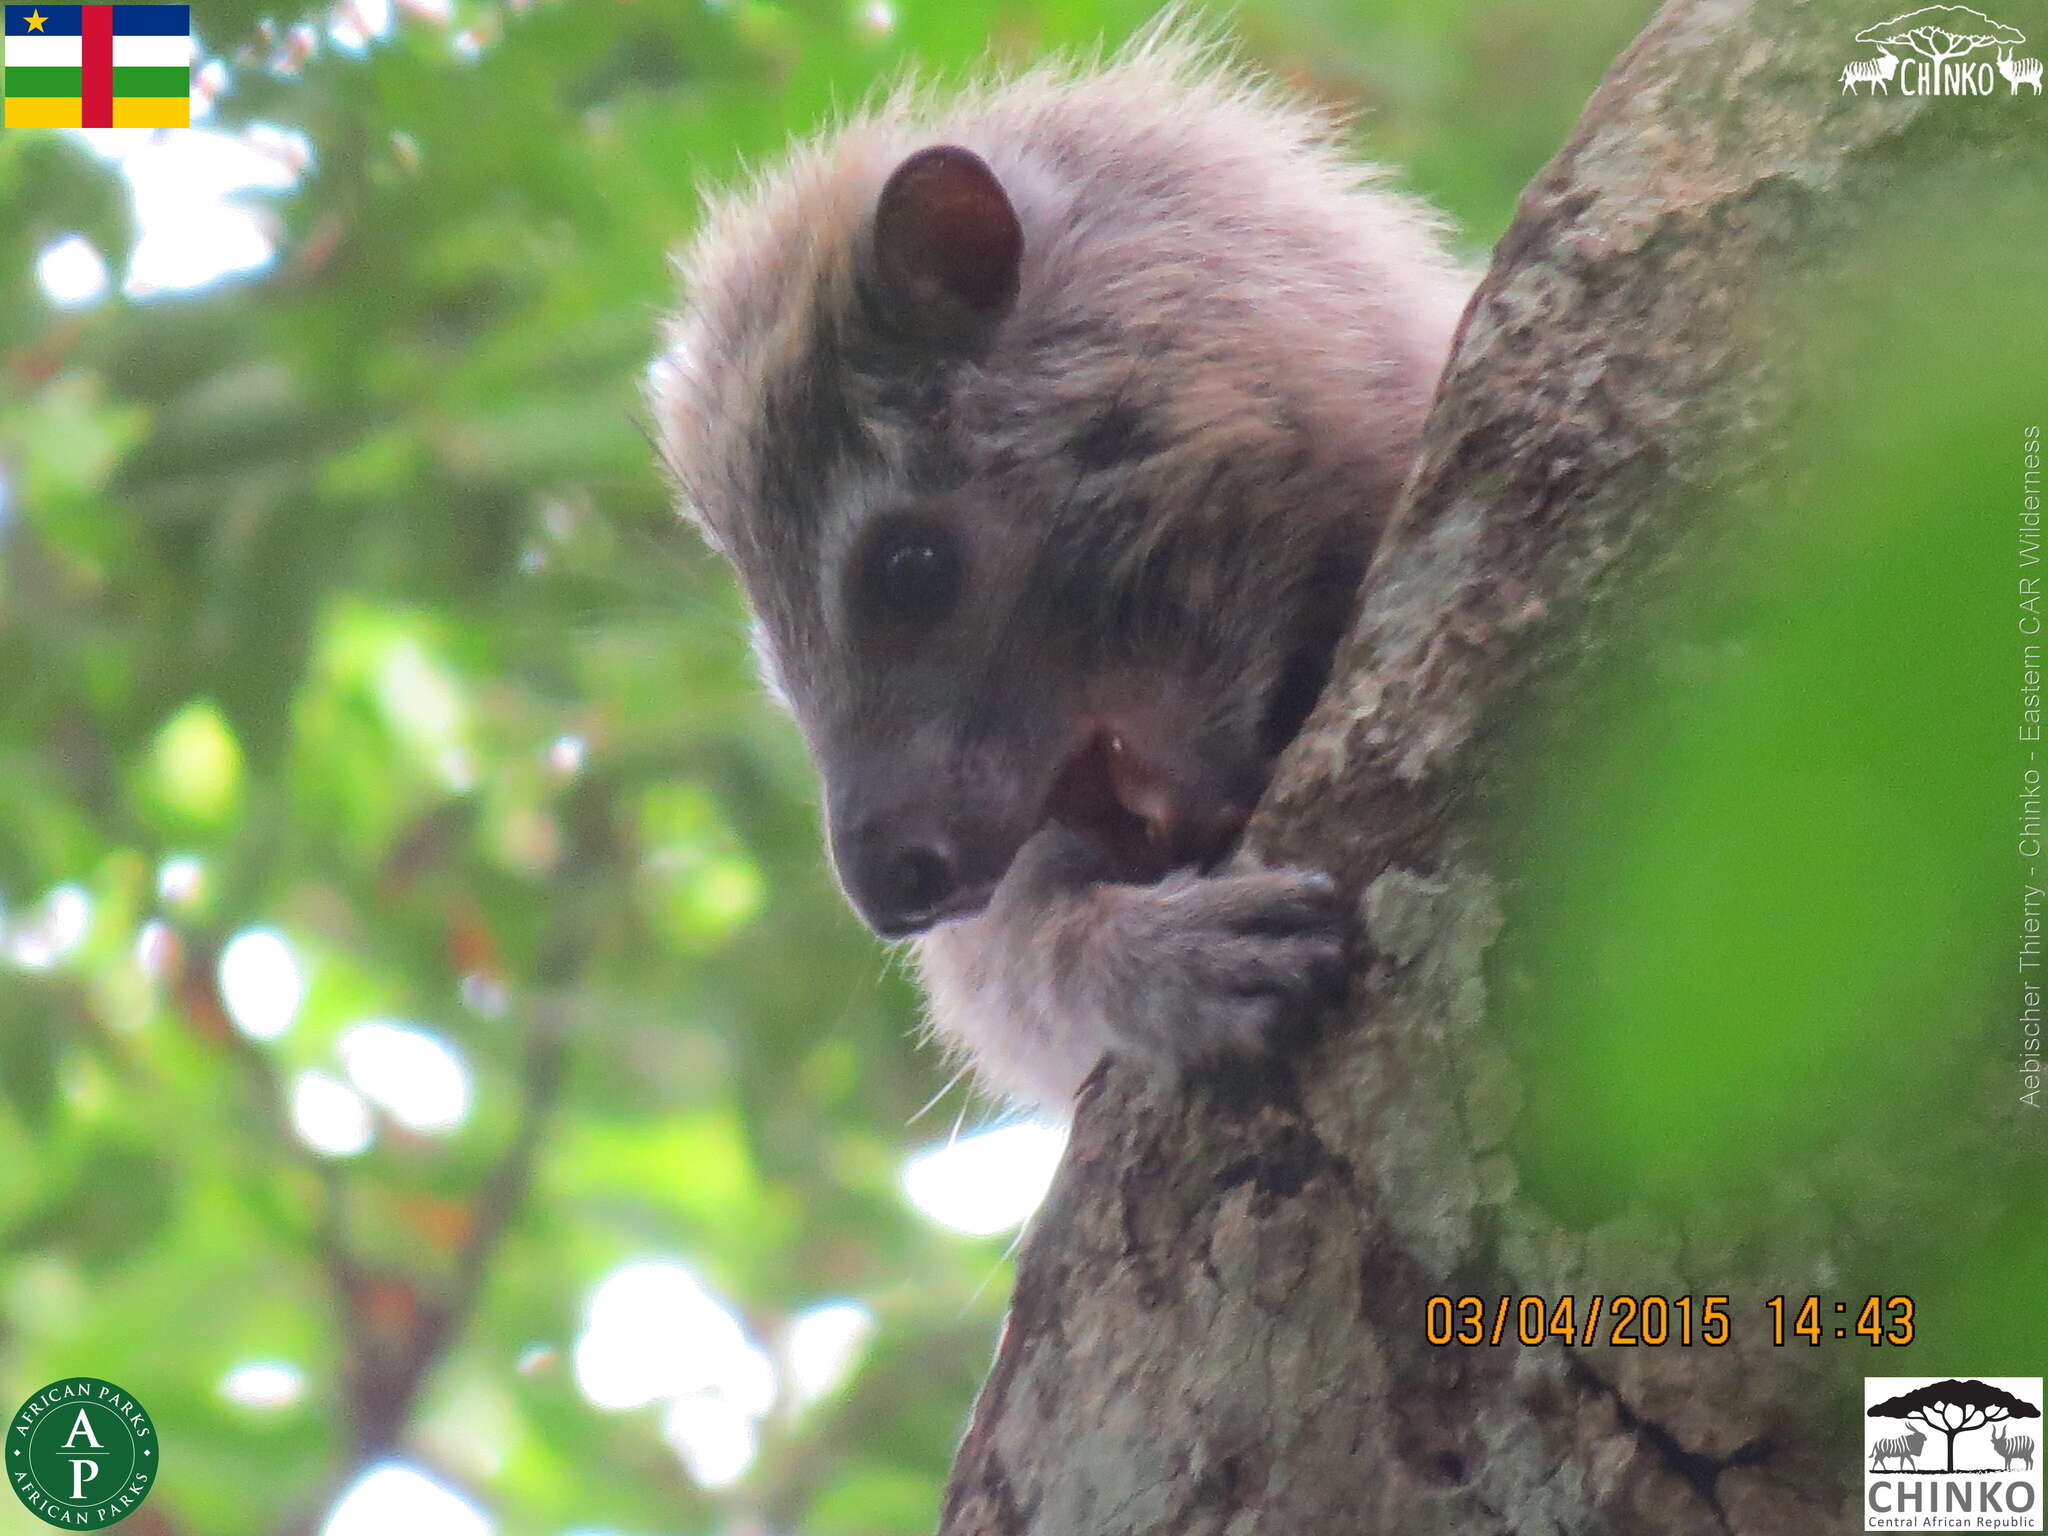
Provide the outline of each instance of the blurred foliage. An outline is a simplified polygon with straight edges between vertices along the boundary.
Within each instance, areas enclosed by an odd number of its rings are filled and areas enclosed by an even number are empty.
[[[1709,1211],[1776,1256],[1782,1282],[1916,1297],[1918,1349],[1891,1369],[1926,1374],[2048,1370],[2048,1328],[2011,1307],[2018,1276],[2048,1274],[2048,1225],[2018,1191],[2048,1165],[2039,1109],[2023,1106],[2022,988],[2043,974],[2025,967],[2026,892],[2048,868],[2025,832],[2027,775],[2048,772],[2048,744],[2025,739],[2024,646],[2040,645],[2041,565],[2026,560],[2029,458],[2039,508],[2048,320],[2010,297],[2048,236],[2048,154],[1974,162],[1958,137],[1955,158],[1898,166],[1855,251],[1780,275],[1748,296],[1739,331],[1794,379],[1790,432],[1767,448],[1765,471],[1739,490],[1701,484],[1697,539],[1659,601],[1628,617],[1598,654],[1511,728],[1513,778],[1491,810],[1507,881],[1491,1011],[1530,1088],[1514,1142],[1523,1189],[1579,1229],[1652,1211],[1696,1224]],[[1812,1273],[1814,1244],[1762,1213],[1802,1207],[1864,1239],[1857,1275]]]
[[[503,1532],[786,1530],[849,1536],[926,1530],[1007,1288],[1003,1244],[936,1230],[898,1192],[904,1155],[992,1112],[945,1096],[942,1064],[913,1046],[914,1000],[830,888],[799,745],[756,695],[729,584],[674,521],[637,422],[637,387],[696,197],[911,67],[943,77],[1127,36],[1152,0],[961,0],[779,5],[757,0],[414,4],[367,49],[334,45],[331,14],[200,0],[200,41],[232,74],[208,129],[312,147],[298,187],[244,196],[278,231],[272,266],[195,292],[56,309],[36,283],[37,254],[75,232],[120,266],[138,231],[119,169],[75,134],[0,134],[0,913],[0,1396],[88,1370],[135,1391],[166,1436],[164,1479],[132,1529],[201,1534],[307,1529],[368,1458],[398,1452],[466,1492]],[[1227,17],[1250,55],[1304,88],[1362,110],[1359,144],[1451,209],[1479,255],[1649,5],[1518,0],[1259,0]],[[698,1487],[660,1436],[660,1410],[600,1411],[578,1392],[573,1353],[592,1288],[626,1260],[682,1259],[774,1355],[801,1309],[846,1296],[872,1309],[878,1329],[851,1380],[813,1407],[778,1398],[751,1469],[728,1489]],[[292,1130],[292,1094],[346,1077],[338,1043],[366,1018],[415,1023],[465,1063],[474,1108],[452,1134],[410,1127],[382,1107],[359,1154],[315,1153]],[[252,1039],[230,1021],[220,956],[249,929],[275,930],[302,971],[303,999],[274,1038]],[[259,1410],[222,1393],[226,1373],[244,1361],[285,1361],[305,1373],[302,1400]]]

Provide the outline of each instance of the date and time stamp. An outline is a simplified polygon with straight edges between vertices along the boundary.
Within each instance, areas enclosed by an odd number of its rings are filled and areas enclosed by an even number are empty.
[[[1425,1339],[1434,1347],[1536,1346],[1553,1341],[1585,1347],[1727,1346],[1742,1326],[1730,1295],[1589,1294],[1585,1295],[1431,1295],[1425,1303]],[[1859,1341],[1873,1347],[1909,1346],[1915,1339],[1915,1306],[1911,1296],[1895,1295],[1836,1300],[1815,1295],[1796,1297],[1780,1295],[1764,1298],[1754,1325],[1767,1328],[1774,1347],[1817,1346],[1828,1340]]]

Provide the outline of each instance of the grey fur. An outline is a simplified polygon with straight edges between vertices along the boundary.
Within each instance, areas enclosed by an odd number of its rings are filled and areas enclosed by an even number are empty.
[[[686,299],[655,370],[651,403],[684,507],[732,562],[756,611],[764,673],[791,708],[825,777],[833,846],[843,880],[873,840],[908,829],[986,860],[987,908],[917,939],[937,1036],[970,1056],[989,1086],[1059,1110],[1106,1047],[1169,1064],[1257,1047],[1282,1008],[1335,960],[1339,918],[1322,877],[1300,871],[1210,875],[1319,682],[1374,542],[1404,479],[1470,280],[1446,252],[1438,220],[1339,152],[1334,123],[1162,29],[1103,66],[1045,68],[941,101],[905,90],[712,207],[680,264]],[[984,336],[939,348],[898,326],[877,294],[870,245],[877,194],[906,156],[937,143],[971,149],[998,177],[1025,235],[1014,302]],[[917,645],[881,645],[862,625],[855,569],[876,522],[910,508],[958,534],[971,562],[963,615]],[[1175,870],[1137,870],[1047,819],[1046,805],[1092,735],[1134,744],[1170,786]]]
[[[1040,1107],[1060,1110],[1106,1048],[1165,1071],[1255,1051],[1266,1043],[1290,1006],[1335,976],[1342,962],[1342,914],[1333,882],[1318,872],[1289,869],[1212,876],[1181,869],[1148,886],[1089,878],[1089,860],[1062,828],[1049,827],[1027,841],[986,912],[972,920],[939,928],[917,942],[935,1030],[968,1052],[985,1081]]]

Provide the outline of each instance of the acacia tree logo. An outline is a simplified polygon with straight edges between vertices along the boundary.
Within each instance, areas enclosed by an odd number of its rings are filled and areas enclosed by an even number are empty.
[[[1937,72],[1943,63],[1986,46],[2014,47],[2025,42],[2025,35],[2016,28],[1998,22],[1971,7],[1955,5],[1937,5],[1914,10],[1856,33],[1856,41],[1909,49],[1922,54]]]
[[[1946,1437],[1946,1472],[1955,1473],[1954,1444],[1957,1436],[1972,1430],[2017,1419],[2042,1417],[2040,1408],[1983,1381],[1946,1379],[1875,1404],[1867,1410],[1867,1416],[1892,1418],[1918,1424]]]

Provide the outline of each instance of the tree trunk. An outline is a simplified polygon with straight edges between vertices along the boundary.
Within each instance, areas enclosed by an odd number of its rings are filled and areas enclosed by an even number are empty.
[[[1810,1533],[1852,1529],[1862,1458],[1848,1437],[1861,1406],[1837,1391],[1843,1351],[1771,1348],[1756,1299],[1792,1285],[1645,1216],[1572,1232],[1519,1192],[1508,1140],[1520,1086],[1490,1033],[1483,958],[1500,925],[1497,874],[1472,826],[1475,785],[1506,771],[1492,724],[1568,694],[1572,669],[1681,571],[1711,489],[1754,483],[1802,384],[1797,364],[1760,345],[1753,297],[1762,280],[1819,269],[1897,211],[1896,166],[1940,157],[1965,101],[1842,96],[1838,78],[1868,17],[1845,5],[1673,0],[1615,65],[1564,149],[1526,193],[1467,314],[1410,487],[1322,706],[1282,765],[1247,844],[1249,857],[1328,868],[1358,894],[1362,933],[1341,1015],[1304,1024],[1313,1041],[1243,1073],[1174,1090],[1109,1062],[1084,1091],[1065,1166],[1024,1247],[1008,1326],[953,1471],[942,1536],[1106,1536],[1150,1532],[1283,1536],[1576,1531]],[[1737,1294],[1735,1339],[1728,1348],[1432,1347],[1424,1337],[1431,1295],[1579,1295],[1601,1291]],[[1818,1226],[1799,1237],[1817,1267],[1850,1238]],[[1861,1356],[1849,1370],[1912,1370]]]

